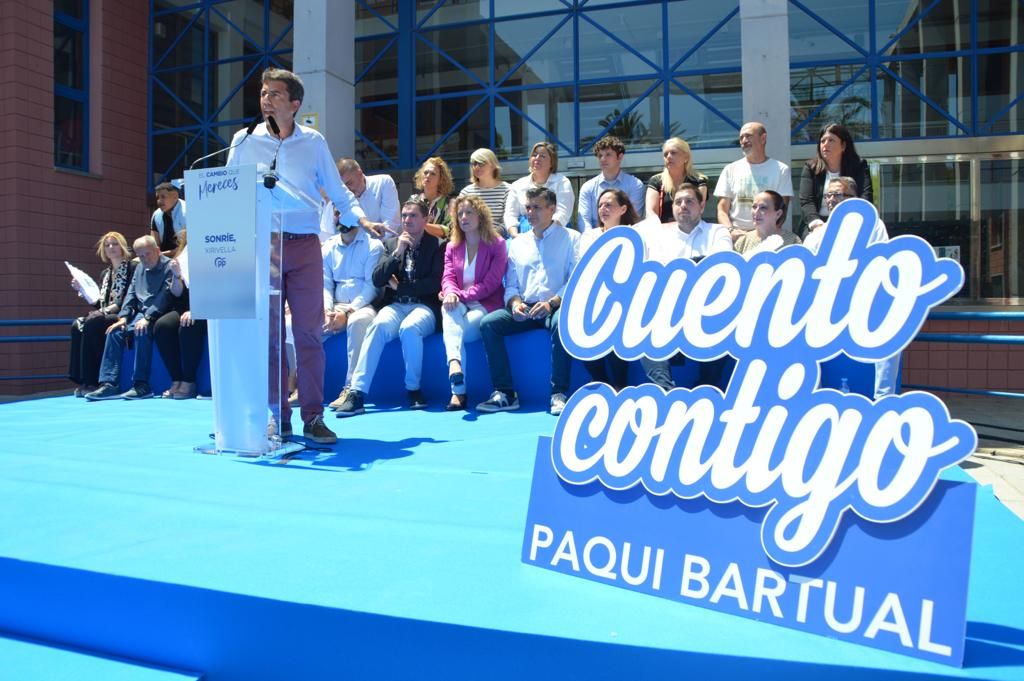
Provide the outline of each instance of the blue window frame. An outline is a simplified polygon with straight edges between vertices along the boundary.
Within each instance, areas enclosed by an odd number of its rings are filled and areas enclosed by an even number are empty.
[[[57,167],[88,171],[89,101],[88,91],[89,83],[88,0],[55,0],[53,19],[54,43],[54,162]]]
[[[616,134],[632,149],[656,149],[667,136],[686,135],[696,148],[731,145],[741,122],[740,59],[738,2],[700,3],[690,0],[537,0],[526,6],[495,0],[441,0],[401,3],[384,0],[356,0],[356,154],[363,166],[390,170],[416,167],[425,158],[439,153],[457,162],[482,145],[494,149],[500,158],[525,158],[533,143],[548,138],[569,156],[589,154],[592,144],[604,134]]]
[[[858,140],[890,140],[1018,134],[1024,125],[1024,103],[1020,83],[1011,82],[1024,55],[1024,48],[1016,34],[1024,19],[1024,0],[872,0],[858,5],[831,0],[789,0],[789,35],[791,59],[792,141],[814,143],[822,123],[844,122]]]
[[[260,74],[268,67],[292,68],[293,0],[199,0],[185,4],[178,0],[151,0],[149,91],[149,157],[151,188],[161,182],[182,177],[184,171],[195,159],[227,146],[234,132],[259,113]],[[203,163],[209,166],[222,165],[227,159],[222,154]]]

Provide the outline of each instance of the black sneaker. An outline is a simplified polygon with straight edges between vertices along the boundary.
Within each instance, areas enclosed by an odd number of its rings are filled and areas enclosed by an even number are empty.
[[[127,391],[123,394],[123,398],[129,400],[136,400],[152,398],[154,395],[148,383],[139,381],[135,383],[132,388]]]
[[[364,413],[363,395],[357,390],[349,390],[345,396],[344,400],[336,409],[335,413],[338,418],[344,418]]]
[[[111,383],[102,383],[99,388],[85,395],[85,399],[92,401],[108,400],[117,399],[121,399],[122,395],[118,389]]]
[[[477,411],[488,413],[507,411],[518,410],[520,406],[517,396],[514,394],[510,397],[500,390],[495,390],[488,400],[480,403],[476,406]]]
[[[409,409],[423,409],[427,407],[427,403],[422,393],[422,391],[417,389],[408,391]]]
[[[318,414],[308,423],[304,425],[303,436],[308,439],[319,444],[335,444],[337,440],[336,434],[327,427],[323,420],[323,416]]]

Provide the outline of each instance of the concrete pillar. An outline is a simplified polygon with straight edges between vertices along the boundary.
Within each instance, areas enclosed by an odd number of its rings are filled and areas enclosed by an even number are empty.
[[[355,94],[354,81],[354,35],[355,13],[353,0],[296,0],[294,6],[294,39],[293,70],[303,79],[305,86],[305,98],[296,120],[305,125],[303,118],[315,115],[315,127],[324,134],[335,160],[343,156],[352,156],[354,149]]]
[[[756,120],[764,123],[768,132],[767,155],[791,165],[790,136],[790,85],[787,0],[740,0],[743,109],[744,122]]]

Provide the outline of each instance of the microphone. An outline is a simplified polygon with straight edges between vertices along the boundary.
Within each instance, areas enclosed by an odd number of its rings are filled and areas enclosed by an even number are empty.
[[[280,129],[273,115],[267,115],[266,120],[268,125],[272,131],[279,139],[270,167],[269,172],[264,175],[263,182],[265,188],[272,189],[276,186],[278,178],[276,171],[276,163],[281,144],[284,140],[280,138]]]
[[[260,121],[259,117],[255,117],[249,124],[246,129],[246,133],[238,143],[206,155],[201,157],[195,161],[189,166],[189,170],[194,169],[196,165],[202,161],[230,150],[236,148],[246,141],[253,132]]]

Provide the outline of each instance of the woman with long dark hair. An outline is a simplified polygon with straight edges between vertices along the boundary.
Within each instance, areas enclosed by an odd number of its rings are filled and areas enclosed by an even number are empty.
[[[862,159],[857,152],[851,133],[844,125],[837,123],[828,123],[820,131],[816,157],[807,161],[802,173],[799,194],[805,234],[823,225],[829,213],[823,201],[824,189],[831,180],[844,176],[853,178],[857,183],[859,197],[872,201],[873,195],[870,173],[867,162]]]

